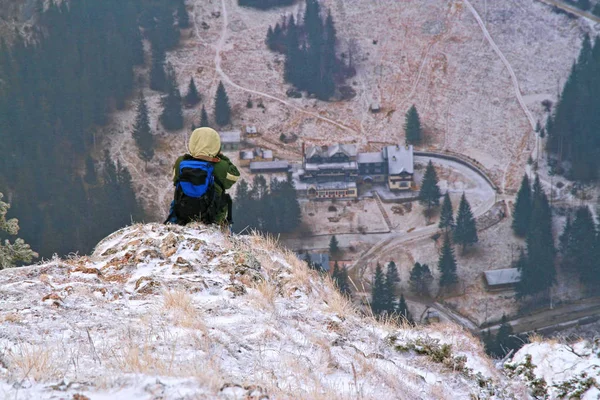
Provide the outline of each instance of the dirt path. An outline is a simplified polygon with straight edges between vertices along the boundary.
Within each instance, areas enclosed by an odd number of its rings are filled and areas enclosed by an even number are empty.
[[[472,5],[469,0],[463,0],[463,1],[474,17],[479,25],[485,37],[492,48],[501,60],[507,69],[511,77],[517,99],[527,118],[531,126],[533,135],[535,135],[536,143],[534,148],[532,157],[535,159],[537,155],[537,152],[539,136],[535,132],[536,121],[531,112],[526,105],[522,95],[517,77],[511,65],[508,61],[491,36],[478,12]],[[507,165],[504,171],[502,182],[502,191],[505,191],[507,176],[512,161],[507,164]]]
[[[226,2],[226,0],[221,0],[223,24],[220,38],[215,47],[215,57],[214,61],[216,74],[220,75],[223,81],[224,81],[231,86],[239,90],[273,100],[283,104],[295,110],[333,125],[343,130],[348,131],[359,136],[359,132],[341,123],[314,113],[309,112],[287,101],[266,93],[244,87],[234,82],[226,73],[222,68],[221,63],[222,60],[221,53],[227,37],[228,31],[228,12]],[[194,11],[194,26],[197,38],[200,38],[200,33],[196,17]],[[196,0],[198,2],[204,0]]]
[[[389,230],[392,231],[393,227],[390,219],[388,214],[383,206],[382,201],[377,191],[374,191],[374,196],[377,205],[387,225]]]

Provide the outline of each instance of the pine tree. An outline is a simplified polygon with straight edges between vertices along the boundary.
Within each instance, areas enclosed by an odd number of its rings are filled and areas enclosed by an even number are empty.
[[[252,206],[253,199],[251,198],[249,186],[245,179],[241,179],[237,186],[235,199],[233,203],[233,211],[235,232],[239,234],[241,233],[250,234],[255,225],[253,218],[253,214],[248,211],[253,209],[253,204]]]
[[[335,50],[337,41],[335,28],[331,12],[329,12],[325,20],[324,29],[324,38],[322,50],[322,55],[321,80],[317,96],[321,100],[327,100],[334,94],[335,90],[334,74],[336,67],[336,54]]]
[[[516,343],[512,326],[509,324],[505,315],[504,314],[501,321],[501,325],[496,335],[495,346],[495,351],[499,353],[495,354],[499,357],[504,357],[511,350],[518,348],[518,346]]]
[[[401,294],[400,299],[398,303],[398,305],[396,309],[396,313],[400,316],[408,323],[412,325],[414,324],[414,321],[412,316],[408,308],[405,298],[403,294]]]
[[[229,104],[229,100],[222,82],[219,83],[215,99],[215,108],[214,112],[215,116],[215,121],[219,126],[223,126],[227,125],[231,123],[231,109]]]
[[[565,257],[571,261],[571,265],[574,266],[579,273],[581,281],[589,285],[596,285],[600,280],[600,268],[598,262],[596,251],[597,232],[591,212],[587,206],[581,206],[576,212],[571,231],[571,239]]]
[[[566,258],[571,250],[572,242],[572,233],[573,235],[571,216],[569,213],[566,218],[566,222],[562,232],[559,238],[559,249],[563,257],[563,264],[569,264],[570,261]]]
[[[372,285],[371,308],[374,315],[377,316],[381,315],[385,310],[386,299],[385,298],[385,278],[381,267],[378,263],[377,265],[373,280]]]
[[[201,97],[196,87],[193,76],[190,80],[188,87],[188,91],[185,97],[185,104],[188,106],[193,106],[197,104],[201,101]]]
[[[167,67],[167,95],[160,100],[163,107],[163,111],[159,118],[165,129],[170,130],[178,130],[183,128],[183,114],[181,104],[181,97],[177,82],[176,76],[173,67],[169,64]]]
[[[431,161],[429,161],[425,172],[420,191],[419,196],[419,202],[427,207],[427,210],[431,209],[434,206],[439,206],[439,199],[441,196],[441,192],[438,186],[438,180],[436,172]]]
[[[85,182],[89,185],[95,185],[97,182],[97,175],[95,166],[94,161],[90,155],[89,154],[86,158],[86,170],[84,178]]]
[[[536,294],[546,290],[554,283],[556,275],[554,260],[555,251],[552,230],[552,216],[550,206],[547,198],[542,188],[538,177],[536,176],[533,187],[533,210],[526,240],[527,246],[527,258],[525,264],[521,272],[521,279],[517,292],[519,297],[532,294]]]
[[[298,193],[295,189],[291,174],[288,174],[287,180],[282,183],[282,204],[276,205],[282,209],[283,217],[283,221],[280,232],[276,233],[286,233],[293,232],[300,224],[302,216],[301,208],[298,199]]]
[[[165,72],[165,54],[164,49],[161,48],[160,45],[152,45],[152,59],[150,73],[150,89],[163,92],[167,90],[167,76]]]
[[[431,272],[427,264],[421,264],[418,262],[416,262],[413,267],[410,273],[410,278],[409,282],[413,291],[422,296],[429,296],[429,287],[433,279]]]
[[[337,280],[339,276],[340,272],[340,269],[337,261],[335,261],[331,276],[332,279],[337,286]]]
[[[441,274],[440,279],[440,286],[445,287],[453,284],[458,282],[458,278],[456,272],[457,267],[453,249],[450,240],[449,235],[445,233],[443,245],[440,255],[438,263],[438,268]]]
[[[178,24],[181,29],[185,29],[189,27],[190,27],[190,22],[188,13],[186,9],[185,2],[185,0],[178,0],[177,9],[177,16]]]
[[[298,87],[300,83],[298,79],[298,70],[300,63],[299,34],[294,18],[292,16],[289,23],[286,38],[286,56],[284,66],[284,78],[286,82],[289,82]]]
[[[204,105],[202,106],[201,115],[200,126],[198,127],[210,127],[208,119],[208,115],[205,109]]]
[[[388,264],[386,274],[386,284],[389,292],[391,296],[395,297],[395,292],[397,283],[399,283],[400,279],[397,267],[394,261],[390,261]]]
[[[330,240],[329,247],[329,252],[332,256],[336,256],[339,255],[340,250],[338,241],[335,235],[333,235]]]
[[[23,239],[18,238],[12,243],[6,239],[3,244],[0,241],[0,270],[7,268],[14,267],[19,263],[23,262],[28,263],[34,258],[38,258],[38,254],[32,250],[29,245],[25,243]],[[0,193],[0,231],[9,235],[17,235],[19,230],[18,220],[14,218],[7,220],[6,217],[10,205],[2,201],[3,195],[4,194]]]
[[[338,286],[341,293],[345,296],[349,298],[351,297],[351,291],[349,281],[348,272],[346,267],[342,267],[342,268],[339,275],[338,282]]]
[[[414,104],[409,110],[406,115],[405,127],[406,141],[409,144],[419,144],[422,139],[422,129],[418,112]]]
[[[528,278],[531,274],[531,269],[528,263],[527,257],[524,251],[521,248],[520,253],[515,266],[520,273],[521,278],[517,283],[515,288],[516,290],[516,296],[518,300],[530,294],[530,289],[527,282]]]
[[[275,39],[274,32],[272,26],[269,26],[267,33],[266,42],[268,48],[272,51],[276,50],[275,49],[274,45],[275,43]]]
[[[485,351],[488,356],[492,357],[496,357],[497,354],[495,337],[491,334],[490,330],[488,329],[487,331],[483,332],[482,341],[483,339],[484,347]]]
[[[454,224],[454,221],[452,205],[449,194],[450,193],[446,192],[443,201],[440,216],[439,228],[448,230],[448,228],[452,228]]]
[[[154,154],[154,138],[151,132],[147,105],[144,97],[142,93],[140,93],[135,124],[134,125],[132,135],[136,142],[141,159],[147,162],[151,160]]]
[[[460,203],[456,222],[456,226],[453,233],[453,237],[455,242],[463,246],[463,253],[467,245],[472,245],[478,241],[476,223],[469,204],[464,193],[463,194]]]
[[[384,293],[384,308],[387,313],[391,315],[396,311],[396,285],[400,280],[397,268],[395,263],[392,261],[388,264],[385,278]]]
[[[335,261],[333,270],[332,275],[332,279],[336,287],[340,292],[343,296],[349,297],[351,293],[350,288],[348,281],[348,276],[346,267],[340,268],[337,261]]]
[[[514,232],[517,236],[524,237],[527,233],[530,223],[532,211],[532,198],[531,189],[528,177],[526,173],[523,177],[521,185],[517,195],[514,207],[512,227]]]

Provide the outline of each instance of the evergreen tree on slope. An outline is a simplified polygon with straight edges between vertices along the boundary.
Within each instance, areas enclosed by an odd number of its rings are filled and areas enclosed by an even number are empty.
[[[216,93],[215,102],[215,111],[214,109],[215,117],[215,121],[219,126],[223,126],[227,125],[231,123],[231,109],[229,104],[229,100],[224,86],[222,82],[219,82],[218,88]]]
[[[150,74],[150,89],[163,92],[167,90],[167,77],[165,71],[165,54],[164,50],[158,45],[152,45],[152,56]]]
[[[460,203],[456,222],[456,226],[453,235],[454,241],[463,246],[463,253],[467,245],[472,245],[478,241],[476,223],[469,204],[464,193],[463,194]]]
[[[392,260],[387,267],[385,279],[385,309],[388,314],[394,313],[396,309],[396,285],[400,280],[397,268],[395,263]]]
[[[533,187],[533,211],[529,228],[526,240],[527,248],[527,258],[526,267],[521,272],[521,280],[520,284],[525,294],[536,294],[548,289],[554,283],[556,274],[554,263],[555,247],[552,232],[552,216],[550,206],[547,197],[542,188],[538,177],[536,176]]]
[[[401,294],[400,299],[398,303],[398,305],[396,309],[396,313],[403,318],[404,318],[406,322],[412,325],[414,324],[414,321],[412,316],[408,308],[405,298],[403,294]]]
[[[428,210],[435,206],[439,206],[439,199],[441,196],[441,192],[438,186],[438,180],[436,172],[431,161],[429,161],[424,176],[421,186],[419,197],[419,202],[427,207]]]
[[[405,128],[406,142],[409,144],[419,144],[422,139],[422,129],[419,115],[415,105],[413,105],[409,110],[406,115]]]
[[[596,246],[597,238],[596,240],[597,233],[592,214],[587,206],[582,206],[576,212],[571,231],[571,235],[570,246],[567,247],[566,258],[571,260],[571,265],[575,267],[579,273],[582,282],[588,284],[596,284],[600,279]]]
[[[180,28],[185,29],[189,27],[190,27],[190,23],[189,16],[187,12],[185,4],[185,0],[178,0],[177,9],[176,11],[177,15],[178,24]]]
[[[439,228],[448,230],[448,228],[452,228],[454,224],[454,221],[452,205],[448,191],[447,193],[446,191],[443,201],[440,215]]]
[[[454,252],[450,240],[449,235],[445,233],[443,245],[440,255],[438,263],[438,268],[441,274],[440,279],[440,286],[445,287],[453,284],[458,282],[458,278],[456,272],[457,267]]]
[[[416,262],[413,267],[410,273],[410,284],[413,291],[419,295],[424,296],[429,296],[429,284],[433,281],[433,277],[429,268],[427,264],[421,264],[418,262]]]
[[[200,126],[198,127],[210,127],[208,117],[208,115],[204,106],[204,105],[202,106],[201,115]]]
[[[151,132],[147,105],[144,97],[142,93],[140,93],[135,124],[134,125],[132,134],[136,142],[141,159],[147,162],[151,160],[154,154],[154,138]]]
[[[193,76],[190,80],[188,87],[188,91],[185,97],[185,102],[187,106],[193,106],[195,105],[201,101],[201,97],[198,91],[194,81],[194,80]]]
[[[183,115],[181,103],[181,97],[177,82],[176,76],[173,67],[169,64],[167,67],[167,95],[160,100],[163,107],[163,111],[159,118],[164,128],[171,131],[174,130],[178,130],[183,128]]]
[[[523,177],[521,185],[514,205],[512,226],[514,233],[518,236],[522,237],[526,236],[530,223],[533,205],[532,202],[532,194],[528,176],[526,173]]]
[[[385,296],[386,292],[385,287],[385,277],[382,270],[381,266],[377,264],[376,270],[374,275],[372,284],[371,303],[371,308],[374,315],[378,316],[385,311],[386,300]]]

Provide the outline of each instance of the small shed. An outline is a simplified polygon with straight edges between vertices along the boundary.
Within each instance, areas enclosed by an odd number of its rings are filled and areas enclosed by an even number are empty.
[[[520,281],[521,277],[520,271],[516,268],[508,268],[504,269],[501,269],[485,271],[483,275],[487,290],[490,291],[500,291],[509,290],[513,289],[516,284]]]
[[[381,106],[379,102],[375,101],[373,102],[372,102],[369,108],[370,112],[375,113],[379,113],[381,110]]]
[[[249,166],[252,161],[253,161],[255,156],[253,150],[243,150],[239,152],[239,165],[242,166]]]
[[[276,160],[278,161],[256,161],[250,162],[250,171],[253,173],[269,173],[288,172],[290,168],[290,163],[287,161]]]
[[[220,134],[222,149],[225,150],[238,150],[240,145],[241,139],[241,131],[237,130],[239,131],[235,131],[221,132]]]
[[[250,138],[259,136],[259,134],[256,126],[252,126],[248,125],[247,127],[246,125],[245,131],[246,137],[250,137]]]

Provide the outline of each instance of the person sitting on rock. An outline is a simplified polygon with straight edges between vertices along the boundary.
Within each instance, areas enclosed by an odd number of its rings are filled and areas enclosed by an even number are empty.
[[[226,191],[239,179],[240,173],[236,166],[221,151],[221,142],[219,134],[213,129],[206,127],[202,127],[194,130],[189,140],[187,153],[177,158],[173,170],[173,181],[175,188],[174,199],[171,204],[170,213],[165,223],[173,223],[183,225],[193,221],[198,221],[208,224],[225,224],[232,225],[232,198]]]

